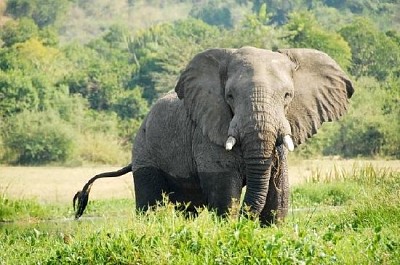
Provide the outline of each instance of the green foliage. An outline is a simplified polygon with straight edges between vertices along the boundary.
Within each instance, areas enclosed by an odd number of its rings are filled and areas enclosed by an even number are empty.
[[[307,1],[297,0],[291,1],[269,0],[254,0],[253,3],[253,11],[257,11],[262,10],[262,6],[265,5],[268,7],[268,12],[270,12],[271,18],[271,23],[282,25],[287,23],[288,18],[289,14],[295,10],[301,9],[301,8],[305,9],[309,9],[312,1]]]
[[[0,87],[2,87],[0,94],[1,101],[0,102],[0,117],[10,116],[20,112],[26,109],[30,110],[34,110],[38,108],[39,100],[38,96],[34,88],[33,89],[32,81],[24,75],[22,71],[19,70],[15,71],[10,71],[6,72],[0,71]]]
[[[34,22],[34,21],[28,18],[22,18],[18,21],[11,20],[5,23],[5,24],[1,29],[0,33],[0,37],[3,42],[4,46],[9,47],[17,43],[21,43],[29,39],[33,38],[38,37],[39,33],[39,28]]]
[[[133,106],[130,107],[131,114],[124,113],[123,119],[128,115],[135,118],[144,116],[139,111],[146,111],[145,105],[141,99],[141,95],[130,92],[131,88],[130,79],[136,71],[136,65],[132,63],[132,55],[128,53],[126,49],[121,49],[120,46],[124,46],[125,37],[123,29],[114,26],[103,38],[92,42],[84,47],[74,44],[67,47],[65,51],[68,58],[76,68],[69,72],[68,76],[61,82],[69,87],[71,93],[81,95],[87,99],[91,108],[99,111],[116,109],[119,104],[129,96],[133,95],[137,97],[133,103],[138,105],[137,107]],[[145,108],[142,110],[138,110],[139,106]],[[139,113],[131,113],[137,111]],[[123,111],[117,112],[122,113]]]
[[[0,229],[0,258],[7,264],[35,263],[58,264],[155,264],[339,264],[397,264],[400,260],[400,231],[398,225],[400,215],[398,190],[400,186],[399,172],[365,166],[346,171],[336,171],[326,176],[315,176],[308,182],[294,188],[293,204],[302,208],[290,209],[287,221],[278,227],[262,228],[257,222],[243,218],[236,219],[232,216],[222,219],[205,209],[201,209],[198,217],[190,218],[175,210],[174,205],[164,203],[152,211],[138,215],[132,208],[132,202],[128,200],[92,201],[88,208],[92,215],[104,214],[99,218],[83,218],[79,222],[57,221],[23,224],[23,220],[30,220],[28,207],[21,207],[19,213],[13,210],[14,205],[33,205],[33,213],[41,213],[43,219],[49,218],[48,210],[56,208],[60,209],[52,216],[73,215],[67,210],[71,205],[52,207],[36,204],[30,201],[10,201],[0,200],[0,206],[5,205],[12,214],[7,216],[6,220],[19,220],[19,224],[5,224]],[[331,207],[332,198],[340,198],[340,207]],[[315,191],[320,197],[317,201],[313,199]],[[318,190],[326,184],[326,189]],[[27,249],[36,249],[32,253]]]
[[[353,99],[349,112],[339,124],[339,130],[337,134],[332,137],[332,144],[325,147],[324,153],[329,154],[340,154],[347,157],[358,156],[368,156],[387,155],[399,158],[400,154],[398,147],[400,144],[400,139],[398,133],[400,129],[398,100],[399,94],[398,82],[387,83],[387,87],[382,87],[377,81],[372,78],[361,78],[355,84],[358,90]],[[392,91],[388,94],[386,91]]]
[[[267,12],[267,7],[264,3],[260,8],[259,12],[252,14],[247,14],[235,29],[231,31],[224,32],[224,35],[221,41],[223,47],[230,47],[239,48],[245,46],[252,46],[260,48],[273,49],[284,46],[286,44],[281,39],[282,34],[281,30],[270,26],[270,18]],[[233,35],[236,38],[232,38]]]
[[[64,162],[72,156],[74,140],[72,130],[65,122],[60,119],[58,115],[50,111],[42,112],[28,112],[26,111],[7,119],[2,129],[4,144],[8,153],[6,155],[8,161],[17,164],[43,164],[51,162]]]
[[[45,212],[44,208],[38,203],[34,200],[12,200],[7,198],[2,194],[0,194],[0,222],[6,222],[10,220],[21,219],[38,218],[42,218],[45,216]]]
[[[201,50],[212,47],[212,43],[219,37],[220,31],[217,27],[211,26],[200,20],[191,18],[186,20],[165,24],[157,25],[139,33],[129,43],[129,48],[139,66],[139,70],[133,81],[134,84],[143,88],[144,97],[152,101],[160,95],[173,89],[178,75],[194,55]]]
[[[354,20],[354,14],[347,10],[341,10],[331,7],[325,5],[318,1],[314,3],[309,11],[314,15],[317,20],[319,25],[326,29],[330,31],[334,31],[336,32],[344,26],[350,23]]]
[[[351,48],[353,65],[352,63],[350,70],[351,74],[357,77],[364,76],[371,76],[375,77],[380,81],[384,80],[392,73],[400,74],[400,47],[398,41],[396,44],[396,39],[388,36],[384,33],[379,31],[373,24],[372,22],[364,18],[359,18],[349,25],[346,26],[340,30],[340,33],[349,44]]]
[[[18,43],[22,43],[31,39],[40,39],[42,43],[46,46],[56,46],[58,43],[58,35],[53,27],[49,26],[39,30],[39,28],[32,19],[28,18],[22,18],[15,21],[11,20],[5,23],[5,24],[0,30],[0,39],[2,40],[5,47],[10,47]]]
[[[360,191],[356,189],[356,187],[352,186],[347,183],[338,183],[330,184],[322,183],[324,184],[309,186],[305,186],[299,187],[294,189],[292,194],[295,198],[294,200],[300,204],[298,205],[317,205],[322,204],[328,206],[341,206],[354,199],[354,194]],[[294,207],[297,208],[295,204]]]
[[[115,113],[117,113],[120,118],[125,119],[143,119],[149,110],[148,104],[146,100],[142,96],[142,91],[138,88],[131,90],[126,90],[118,97],[114,103],[111,108]]]
[[[359,14],[363,13],[367,13],[384,14],[386,13],[392,8],[395,1],[389,0],[383,0],[385,1],[377,0],[370,0],[366,1],[354,0],[347,1],[341,0],[326,0],[322,1],[328,6],[331,6],[336,8],[340,10],[347,9],[348,9],[353,13]]]
[[[91,131],[90,133],[85,133],[79,137],[78,144],[79,144],[76,148],[76,157],[74,157],[74,160],[70,160],[72,164],[76,164],[78,165],[87,162],[106,165],[118,165],[124,163],[129,163],[130,159],[130,153],[129,148],[122,149],[121,145],[120,140],[117,135],[109,134],[111,133],[95,132]]]
[[[214,1],[212,2],[208,2],[206,5],[202,6],[195,5],[190,12],[191,16],[197,19],[200,19],[208,24],[221,27],[228,28],[232,28],[233,24],[232,17],[230,9],[227,4],[223,5],[219,5]]]
[[[2,20],[0,31],[1,44],[0,53],[0,117],[7,120],[24,111],[39,112],[54,111],[65,124],[76,130],[74,142],[88,143],[91,133],[98,143],[106,139],[118,145],[114,151],[103,152],[116,154],[127,149],[150,105],[163,94],[173,89],[179,75],[191,58],[200,51],[214,47],[231,47],[236,48],[248,45],[275,50],[282,47],[303,47],[320,49],[330,55],[356,78],[373,77],[378,81],[371,81],[376,88],[370,93],[365,92],[370,82],[358,82],[350,115],[339,124],[324,125],[319,134],[296,152],[302,156],[328,155],[357,156],[378,156],[398,157],[399,136],[397,132],[399,116],[398,78],[400,74],[400,35],[395,25],[400,25],[395,11],[400,9],[400,4],[389,1],[308,1],[304,0],[288,1],[255,1],[251,3],[240,0],[218,1],[204,1],[193,6],[192,1],[145,1],[103,0],[99,1],[39,0],[10,0],[2,7],[11,18]],[[74,162],[91,160],[95,151],[87,147],[78,149],[74,147]],[[103,126],[116,128],[105,133],[90,129],[84,132],[83,128],[101,127],[93,117],[93,110],[105,121]],[[368,104],[358,104],[357,94]],[[96,161],[113,161],[109,158],[95,158]],[[368,98],[372,95],[377,99],[373,104]],[[356,116],[362,110],[368,116]],[[8,162],[3,156],[3,162]]]
[[[69,0],[56,0],[58,1],[50,0],[8,0],[6,12],[15,18],[28,17],[34,20],[37,25],[42,28],[46,26],[53,25],[59,19],[64,15],[68,7]]]
[[[128,29],[130,33],[146,29],[156,24],[172,22],[181,19],[187,18],[190,10],[193,5],[191,1],[167,0],[151,0],[153,1],[133,0],[78,0],[73,2],[70,8],[62,22],[60,29],[62,40],[66,42],[77,41],[81,43],[86,43],[103,35],[112,25],[121,24]]]
[[[0,56],[1,60],[0,67],[0,83],[1,85],[0,98],[2,98],[0,112],[0,116],[10,116],[18,113],[24,110],[35,111],[47,109],[51,106],[51,101],[55,94],[62,93],[56,86],[56,81],[63,77],[65,69],[64,68],[67,64],[63,55],[56,48],[44,46],[39,40],[33,38],[21,43],[18,43],[9,48],[4,49],[0,51]]]
[[[345,69],[350,66],[351,58],[351,51],[348,43],[337,33],[323,29],[312,14],[307,12],[303,12],[299,13],[292,13],[288,22],[285,26],[289,33],[285,38],[287,39],[291,47],[308,48],[312,48],[320,50],[326,53],[336,60],[339,64],[339,65]]]
[[[98,112],[91,110],[87,110],[84,115],[76,126],[79,127],[79,132],[76,136],[77,145],[75,149],[75,159],[70,161],[74,164],[79,164],[87,162],[102,164],[118,165],[129,162],[131,154],[132,135],[136,132],[138,120],[129,120],[129,124],[126,124],[118,118],[115,112]],[[122,143],[128,141],[129,144]]]

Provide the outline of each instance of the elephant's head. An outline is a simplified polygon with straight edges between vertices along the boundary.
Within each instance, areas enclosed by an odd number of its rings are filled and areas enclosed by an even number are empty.
[[[290,149],[302,143],[314,134],[323,122],[336,120],[346,111],[348,100],[352,95],[354,90],[350,81],[334,60],[324,53],[310,49],[284,49],[277,52],[249,47],[237,49],[210,49],[195,56],[183,72],[176,86],[175,90],[179,98],[184,100],[184,105],[191,118],[211,141],[230,150],[235,144],[242,151],[246,166],[247,189],[244,201],[254,213],[259,213],[265,204],[271,168],[271,162],[276,146],[284,143]]]

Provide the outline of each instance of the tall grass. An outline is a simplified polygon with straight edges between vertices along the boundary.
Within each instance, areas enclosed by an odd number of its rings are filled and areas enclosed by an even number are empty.
[[[0,228],[0,264],[30,264],[34,263],[51,264],[339,264],[400,264],[400,258],[400,192],[400,177],[399,172],[367,166],[360,168],[356,167],[347,172],[339,170],[324,176],[313,175],[309,182],[293,187],[292,206],[286,222],[281,225],[268,228],[261,227],[258,222],[242,218],[229,218],[222,219],[206,209],[201,210],[196,218],[188,217],[175,209],[174,205],[167,203],[145,214],[138,214],[132,210],[132,204],[129,200],[93,201],[88,208],[90,216],[104,214],[101,218],[84,218],[79,221],[40,223],[16,227],[8,225]]]
[[[82,135],[77,148],[76,153],[77,161],[71,161],[72,164],[77,163],[81,163],[89,161],[92,163],[96,163],[106,165],[117,165],[123,161],[130,161],[130,154],[129,150],[124,150],[121,148],[121,144],[116,137],[109,135],[101,133],[95,134],[86,134]]]

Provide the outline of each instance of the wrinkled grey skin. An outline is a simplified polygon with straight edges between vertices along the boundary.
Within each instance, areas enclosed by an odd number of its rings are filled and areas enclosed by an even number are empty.
[[[138,132],[133,150],[133,167],[137,207],[146,208],[161,199],[162,192],[167,193],[173,202],[191,202],[191,206],[207,205],[216,209],[219,214],[225,213],[232,205],[232,200],[239,201],[243,185],[247,185],[244,202],[253,214],[259,215],[263,223],[271,223],[276,218],[281,219],[287,214],[288,205],[287,150],[282,144],[283,135],[291,135],[296,146],[315,133],[323,122],[335,120],[344,113],[353,92],[352,84],[340,68],[329,56],[316,50],[304,49],[289,49],[276,52],[249,47],[238,49],[211,49],[195,56],[180,77],[174,92],[168,94],[155,104]],[[229,135],[236,137],[238,142],[231,151],[225,150],[224,145]]]
[[[181,75],[174,92],[169,93],[155,103],[137,134],[134,145],[132,167],[137,208],[144,210],[162,200],[162,194],[166,193],[172,202],[190,203],[188,210],[193,210],[198,206],[207,206],[216,210],[218,214],[225,214],[232,205],[232,201],[239,201],[243,186],[247,186],[244,197],[245,213],[259,217],[262,223],[269,224],[284,218],[287,213],[289,193],[287,163],[287,151],[282,142],[283,136],[290,134],[296,147],[314,134],[323,122],[337,120],[347,110],[348,100],[354,92],[351,82],[337,64],[327,55],[319,51],[308,49],[287,49],[276,52],[249,47],[238,49],[210,49],[195,56]],[[230,152],[225,149],[225,143],[229,135],[238,139],[236,144]]]

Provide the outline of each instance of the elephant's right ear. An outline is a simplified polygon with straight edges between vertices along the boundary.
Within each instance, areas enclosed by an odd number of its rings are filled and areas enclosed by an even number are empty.
[[[185,107],[190,117],[201,129],[203,134],[209,137],[211,141],[219,145],[224,146],[227,136],[230,122],[232,118],[232,114],[224,96],[225,91],[226,69],[229,58],[233,51],[229,49],[210,49],[196,55],[189,63],[181,75],[174,90],[180,99],[183,99]]]

